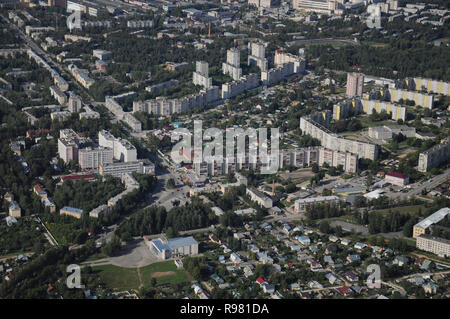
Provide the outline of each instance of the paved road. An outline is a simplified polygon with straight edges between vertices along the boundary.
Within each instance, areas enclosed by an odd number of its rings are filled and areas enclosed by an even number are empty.
[[[130,242],[119,252],[118,256],[110,257],[82,263],[82,265],[86,265],[95,266],[111,264],[117,266],[127,268],[140,268],[159,261],[156,256],[152,253],[146,245],[143,239],[138,239]]]

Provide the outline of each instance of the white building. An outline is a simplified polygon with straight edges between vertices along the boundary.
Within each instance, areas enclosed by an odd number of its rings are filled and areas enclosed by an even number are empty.
[[[148,246],[152,253],[156,254],[159,259],[165,260],[171,258],[182,256],[189,256],[198,254],[198,242],[191,236],[187,237],[183,237],[173,238],[168,239],[164,236],[157,239],[151,241],[145,240]]]

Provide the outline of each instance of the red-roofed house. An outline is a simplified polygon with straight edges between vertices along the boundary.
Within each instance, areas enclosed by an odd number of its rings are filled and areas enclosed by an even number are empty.
[[[343,286],[345,287],[336,288],[336,289],[341,295],[346,296],[353,294],[353,292],[351,288],[347,286]]]
[[[409,177],[399,172],[391,172],[386,174],[384,180],[394,185],[403,186],[407,185],[409,182]]]
[[[264,279],[263,279],[260,277],[259,276],[256,280],[256,281],[259,285],[263,285],[261,284],[265,283]]]

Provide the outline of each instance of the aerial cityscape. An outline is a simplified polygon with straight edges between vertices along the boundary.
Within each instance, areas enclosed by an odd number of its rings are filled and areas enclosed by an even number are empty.
[[[244,305],[238,300],[317,299],[450,299],[450,1],[441,0],[0,0],[0,299],[175,299],[183,302],[179,314],[270,313],[270,304]],[[214,300],[230,301],[223,309],[189,305],[188,301],[206,302]]]

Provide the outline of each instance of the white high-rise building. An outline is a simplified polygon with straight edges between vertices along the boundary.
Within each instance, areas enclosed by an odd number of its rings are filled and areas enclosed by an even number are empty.
[[[92,148],[83,148],[78,151],[78,156],[79,164],[81,169],[97,169],[102,165],[109,164],[113,162],[113,150],[110,148],[102,148],[104,147],[96,148]]]
[[[268,62],[266,58],[265,57],[265,48],[264,44],[258,41],[254,42],[250,42],[249,45],[250,53],[248,57],[248,65],[255,64],[259,67],[261,71],[267,71],[268,67]]]
[[[209,77],[209,70],[208,63],[204,61],[197,61],[196,64],[196,70],[193,74],[193,82],[195,85],[199,85],[204,87],[204,88],[208,89],[212,87],[212,78]]]
[[[229,50],[227,50],[227,60],[226,62],[222,64],[222,68],[223,74],[227,74],[231,76],[234,80],[239,80],[242,76],[242,70],[240,67],[240,52],[237,48],[233,48]]]
[[[111,148],[113,151],[113,155],[114,159],[119,160],[125,162],[133,162],[137,160],[137,151],[135,147],[128,141],[124,139],[115,137],[109,132],[105,130],[99,131],[99,146],[104,147]]]

